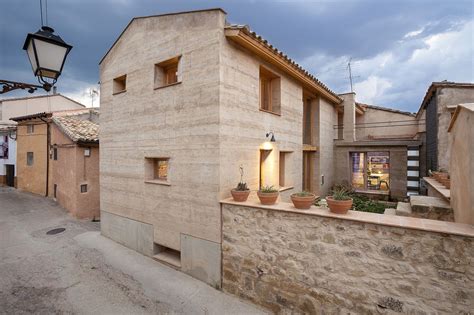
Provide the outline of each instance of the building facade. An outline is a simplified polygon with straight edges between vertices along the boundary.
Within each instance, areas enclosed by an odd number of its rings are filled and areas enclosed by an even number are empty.
[[[244,168],[244,178],[253,192],[265,184],[280,188],[282,199],[288,200],[290,194],[304,189],[326,195],[335,180],[332,164],[337,107],[342,99],[246,27],[226,24],[225,13],[219,9],[133,19],[101,62],[101,228],[103,234],[146,255],[154,257],[214,286],[220,287],[221,265],[221,223],[219,200],[230,196],[230,191],[240,181],[239,166]],[[271,131],[277,142],[266,137]]]
[[[6,99],[0,100],[0,144],[2,149],[0,152],[0,185],[16,186],[17,179],[16,160],[16,123],[10,119],[14,117],[29,115],[44,112],[49,112],[66,110],[83,109],[83,105],[61,94],[53,93],[55,94],[27,97]]]
[[[98,114],[97,110],[82,109],[80,110],[64,111],[49,113],[41,113],[11,118],[17,123],[17,172],[18,189],[53,198],[73,215],[78,218],[99,218],[99,165]]]

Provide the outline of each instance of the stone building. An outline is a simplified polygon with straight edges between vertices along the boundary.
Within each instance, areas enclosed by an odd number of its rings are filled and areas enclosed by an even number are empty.
[[[0,144],[1,148],[0,153],[0,185],[16,186],[16,132],[16,123],[10,118],[44,112],[48,112],[77,109],[83,109],[85,106],[61,94],[53,92],[55,94],[26,97],[6,99],[0,100]]]
[[[98,110],[80,109],[80,110],[64,111],[49,113],[41,113],[11,118],[17,122],[17,136],[18,188],[25,191],[50,197],[55,200],[77,218],[99,218],[99,165]]]
[[[424,122],[426,131],[426,171],[423,176],[427,175],[428,170],[444,170],[449,172],[450,168],[450,148],[451,144],[448,130],[451,119],[458,104],[463,103],[470,103],[474,102],[474,83],[462,83],[443,81],[441,82],[433,82],[429,87],[424,97],[416,116],[422,122]]]

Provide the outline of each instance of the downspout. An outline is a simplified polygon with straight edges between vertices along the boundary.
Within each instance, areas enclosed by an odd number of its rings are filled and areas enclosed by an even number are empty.
[[[50,156],[49,158],[50,152],[50,127],[49,122],[40,117],[40,121],[41,119],[45,124],[46,122],[47,130],[47,138],[46,163],[46,182],[45,197],[48,197],[49,189],[49,170]]]

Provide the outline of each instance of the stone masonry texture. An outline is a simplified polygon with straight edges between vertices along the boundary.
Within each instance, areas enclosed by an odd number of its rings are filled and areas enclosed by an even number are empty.
[[[222,209],[223,233],[223,290],[263,306],[276,313],[359,314],[397,313],[410,314],[469,314],[474,308],[474,242],[473,238],[338,219],[223,204]]]

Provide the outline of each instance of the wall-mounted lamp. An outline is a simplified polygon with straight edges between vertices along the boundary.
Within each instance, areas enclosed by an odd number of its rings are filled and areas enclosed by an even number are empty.
[[[276,142],[276,140],[274,136],[274,134],[271,130],[270,132],[266,133],[266,137],[267,139],[270,135],[271,133],[271,137],[270,142]]]

